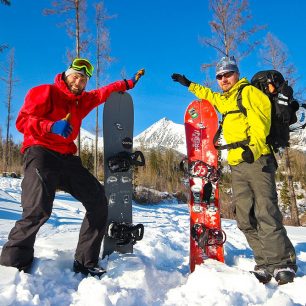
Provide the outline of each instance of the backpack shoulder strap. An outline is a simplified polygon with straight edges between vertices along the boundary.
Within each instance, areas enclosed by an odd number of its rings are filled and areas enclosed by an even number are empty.
[[[245,86],[249,86],[252,84],[245,84],[241,86],[240,87],[238,91],[237,101],[237,105],[240,111],[241,112],[246,116],[247,116],[247,112],[245,107],[243,106],[242,101],[242,92],[243,88],[247,87]]]
[[[240,86],[238,90],[237,103],[239,110],[230,111],[225,114],[222,116],[222,120],[216,133],[214,136],[213,141],[215,148],[220,150],[229,149],[234,149],[248,144],[250,140],[249,138],[243,141],[241,141],[229,144],[223,145],[219,145],[217,144],[219,139],[222,132],[222,126],[224,119],[227,114],[239,113],[240,112],[247,116],[247,112],[245,107],[243,106],[242,101],[242,91],[244,87],[249,86],[252,84],[244,84]]]

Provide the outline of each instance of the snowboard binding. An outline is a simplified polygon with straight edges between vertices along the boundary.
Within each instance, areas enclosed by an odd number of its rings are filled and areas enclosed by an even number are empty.
[[[213,228],[206,228],[203,224],[195,223],[191,230],[191,237],[198,243],[199,247],[203,249],[203,251],[206,246],[219,246],[224,244],[226,240],[226,236],[225,232],[221,229]]]
[[[116,155],[109,158],[107,162],[109,168],[112,173],[121,172],[126,172],[133,166],[144,166],[145,164],[145,159],[143,153],[140,151],[136,151],[133,153],[125,152],[127,151],[123,151],[121,152],[120,152]]]
[[[221,175],[221,171],[213,166],[210,165],[200,160],[196,160],[188,164],[188,160],[189,159],[185,158],[180,162],[180,170],[190,177],[195,177],[205,179],[209,181],[214,183],[218,181],[219,180]]]
[[[143,224],[139,224],[135,225],[128,223],[111,222],[108,227],[108,236],[118,241],[116,244],[119,246],[123,246],[128,244],[132,244],[133,245],[137,243],[135,242],[142,240],[144,233],[144,228]]]

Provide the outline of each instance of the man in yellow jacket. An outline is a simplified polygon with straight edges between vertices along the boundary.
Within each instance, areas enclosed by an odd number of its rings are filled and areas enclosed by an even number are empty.
[[[223,116],[223,134],[229,150],[228,155],[228,162],[231,168],[233,193],[236,209],[237,226],[243,231],[254,254],[256,265],[253,272],[260,282],[265,283],[269,282],[273,275],[279,284],[284,284],[293,281],[297,268],[295,250],[287,235],[286,231],[282,223],[282,217],[278,204],[275,181],[275,173],[276,169],[275,160],[270,148],[266,143],[266,138],[269,133],[271,122],[271,104],[268,97],[256,87],[250,85],[246,78],[240,78],[239,70],[234,57],[222,57],[216,68],[216,78],[222,93],[215,92],[208,88],[190,81],[184,75],[173,73],[172,79],[187,87],[189,91],[195,94],[198,98],[208,100]],[[237,102],[239,90],[241,93],[242,103],[246,111],[246,115],[240,111]]]

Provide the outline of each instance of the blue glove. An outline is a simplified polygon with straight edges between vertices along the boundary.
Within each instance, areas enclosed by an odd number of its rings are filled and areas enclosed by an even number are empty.
[[[141,76],[143,76],[145,72],[145,69],[140,69],[140,70],[136,72],[137,73],[133,76],[132,80],[134,85],[137,83]]]
[[[57,134],[63,137],[67,138],[72,132],[72,128],[70,124],[67,119],[64,119],[57,121],[52,125],[51,130],[52,133]]]

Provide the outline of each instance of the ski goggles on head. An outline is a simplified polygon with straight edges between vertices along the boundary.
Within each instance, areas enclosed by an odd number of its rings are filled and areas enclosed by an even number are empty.
[[[93,73],[94,68],[88,60],[80,58],[75,58],[77,59],[74,59],[70,67],[71,68],[72,68],[79,71],[81,70],[85,70],[86,75],[89,77],[91,77]]]

